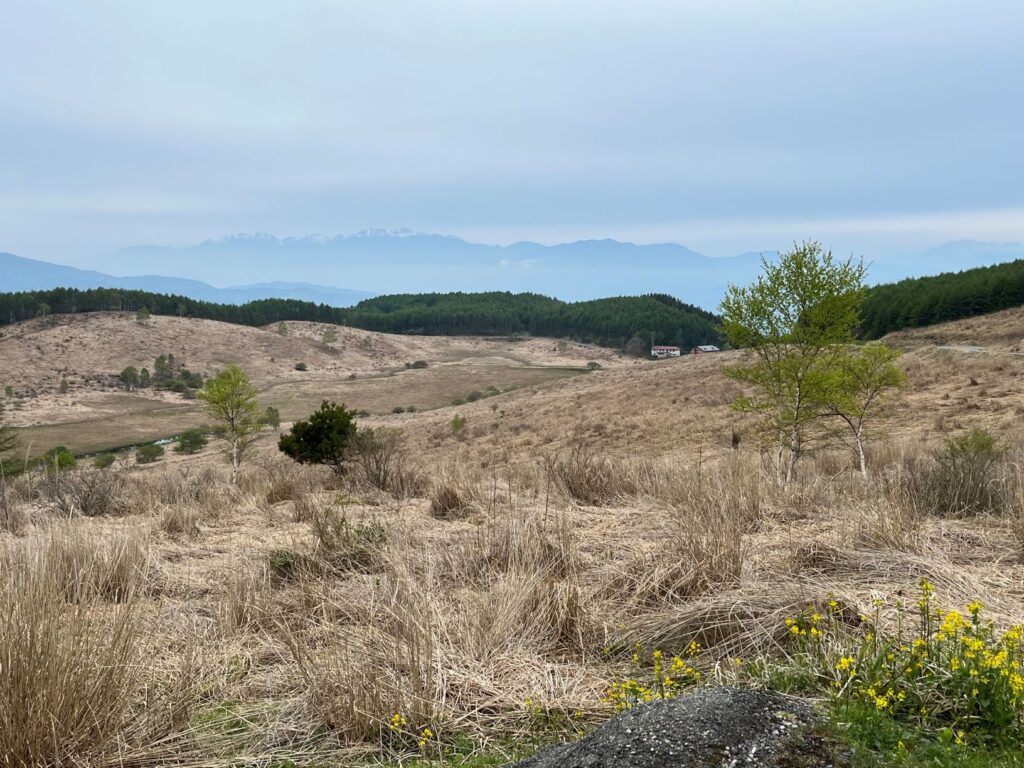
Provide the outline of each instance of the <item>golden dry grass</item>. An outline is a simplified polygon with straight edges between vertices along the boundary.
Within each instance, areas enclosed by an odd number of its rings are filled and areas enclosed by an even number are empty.
[[[474,337],[407,337],[308,323],[286,323],[289,335],[281,336],[275,328],[251,328],[206,320],[156,316],[140,324],[131,313],[92,313],[31,321],[0,327],[0,356],[5,362],[3,386],[12,385],[17,396],[6,404],[5,417],[23,429],[24,442],[38,452],[59,444],[78,452],[103,450],[168,436],[205,423],[197,403],[174,393],[146,389],[128,393],[119,388],[117,374],[127,366],[152,368],[155,357],[169,353],[188,368],[209,376],[229,362],[241,363],[260,390],[262,404],[277,406],[286,422],[304,416],[327,398],[383,416],[397,407],[436,408],[492,386],[502,390],[537,385],[579,374],[592,359],[606,366],[622,365],[622,357],[610,350],[575,343],[561,344],[543,338],[518,342]],[[320,340],[325,329],[334,328],[339,340],[327,345]],[[404,364],[423,359],[430,363],[427,369],[407,370]],[[69,393],[57,391],[62,377],[70,383]],[[307,371],[294,370],[297,362],[306,362]]]
[[[45,628],[47,670],[33,666],[35,678],[1,679],[0,731],[13,735],[3,748],[43,764],[317,764],[420,755],[419,734],[428,725],[436,735],[429,746],[464,739],[490,745],[530,733],[536,726],[526,699],[570,723],[609,715],[603,692],[625,670],[634,644],[676,652],[697,641],[705,650],[695,663],[711,678],[726,679],[732,660],[784,652],[787,614],[834,596],[854,624],[877,595],[910,596],[922,577],[934,583],[941,603],[954,607],[978,598],[1000,625],[1024,622],[1024,481],[1020,458],[1021,363],[1005,355],[955,355],[920,346],[903,356],[912,387],[897,397],[871,450],[872,479],[864,483],[841,450],[808,456],[793,487],[780,491],[767,480],[752,427],[727,407],[736,390],[721,375],[734,353],[619,366],[454,407],[367,421],[401,429],[404,437],[390,470],[418,478],[394,493],[356,470],[341,482],[325,469],[295,466],[277,453],[269,434],[255,447],[238,488],[229,488],[216,446],[190,458],[171,455],[151,467],[115,466],[123,497],[105,514],[87,517],[62,502],[62,491],[35,475],[21,476],[4,488],[4,519],[17,521],[0,535],[0,578],[0,644],[17,659],[30,658],[26,628]],[[899,478],[950,435],[975,426],[993,429],[1013,450],[1000,468],[1001,506],[986,516],[957,519],[924,513]],[[67,747],[58,751],[36,730],[13,727],[47,707],[61,715],[47,726]],[[96,700],[59,696],[72,690],[97,690]],[[458,432],[449,423],[456,412],[468,420]],[[396,732],[388,722],[397,713],[407,721]],[[742,434],[738,451],[730,448],[732,429]]]

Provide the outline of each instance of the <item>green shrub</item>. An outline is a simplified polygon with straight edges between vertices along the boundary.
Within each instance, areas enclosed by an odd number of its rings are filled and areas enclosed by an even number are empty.
[[[602,367],[599,362],[593,361],[589,361],[587,364],[587,368],[590,370],[598,370]]]
[[[423,369],[428,368],[428,363],[424,360],[417,360],[411,363],[406,363],[406,367],[412,369]]]
[[[93,460],[93,466],[97,469],[106,469],[113,465],[116,460],[116,455],[109,453],[103,453],[96,456]]]
[[[281,451],[296,461],[303,463],[325,464],[333,467],[336,472],[341,472],[346,450],[356,432],[355,411],[346,410],[344,406],[324,400],[317,411],[306,420],[296,422],[288,433],[281,436],[278,444]]]
[[[952,517],[961,517],[1000,512],[1010,503],[1011,489],[1007,488],[1005,472],[1005,450],[991,434],[981,429],[974,429],[966,434],[947,440],[942,450],[935,452],[929,461],[909,460],[904,469],[899,487],[920,513]]]
[[[147,464],[155,462],[164,455],[164,448],[156,444],[147,444],[137,448],[135,453],[136,463],[141,464]]]
[[[178,437],[175,452],[188,455],[196,453],[207,445],[207,439],[202,430],[196,429],[192,429],[181,433]]]
[[[464,417],[459,414],[455,414],[451,420],[450,425],[452,431],[457,433],[461,431],[465,426],[467,421],[465,417]]]
[[[57,446],[45,452],[39,461],[43,465],[47,472],[66,470],[75,467],[77,463],[75,456],[64,446]]]
[[[308,365],[304,362],[299,362],[294,365],[294,369],[297,371],[303,371],[303,372],[308,370]]]
[[[259,420],[264,424],[274,429],[280,428],[281,420],[279,411],[276,407],[268,406]]]
[[[401,406],[397,406],[392,409],[392,413],[395,414],[400,414],[405,412],[405,408]]]

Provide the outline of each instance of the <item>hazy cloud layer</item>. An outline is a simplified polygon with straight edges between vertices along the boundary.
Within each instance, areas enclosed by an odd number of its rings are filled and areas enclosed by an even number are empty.
[[[302,2],[35,2],[11,0],[0,30],[0,249],[102,267],[95,254],[142,242],[183,244],[236,231],[271,231],[281,235],[405,226],[499,242],[609,236],[640,241],[676,240],[714,254],[783,246],[795,238],[818,235],[842,247],[893,251],[956,238],[1024,239],[1024,53],[1018,37],[1024,25],[1024,4],[1016,0],[971,4],[950,0],[889,3],[564,1]]]

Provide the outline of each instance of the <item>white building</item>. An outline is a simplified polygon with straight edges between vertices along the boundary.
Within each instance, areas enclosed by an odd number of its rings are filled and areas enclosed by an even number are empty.
[[[651,347],[651,357],[658,358],[679,357],[681,354],[681,349],[677,346],[656,345]]]

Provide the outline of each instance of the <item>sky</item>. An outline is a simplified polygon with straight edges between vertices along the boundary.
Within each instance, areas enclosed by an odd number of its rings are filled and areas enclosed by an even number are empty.
[[[1024,240],[1024,4],[1018,0],[868,0],[861,2],[754,0],[430,0],[150,1],[2,0],[0,91],[0,251],[102,269],[104,253],[137,244],[183,245],[236,232],[266,231],[281,236],[346,233],[376,227],[456,234],[477,242],[508,243],[526,239],[549,243],[601,236],[643,242],[677,241],[711,256],[777,248],[808,237],[871,257],[910,252],[951,239]]]

